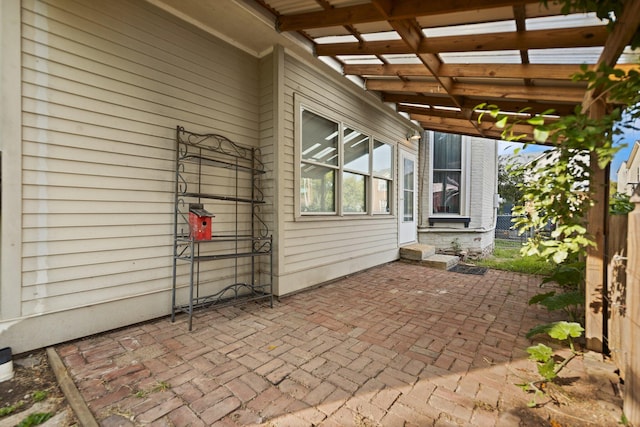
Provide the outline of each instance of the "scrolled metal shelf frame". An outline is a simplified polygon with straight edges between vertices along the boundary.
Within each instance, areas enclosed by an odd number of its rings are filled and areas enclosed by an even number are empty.
[[[261,207],[265,205],[265,196],[261,188],[261,176],[265,174],[265,166],[261,159],[260,149],[242,146],[222,135],[213,133],[201,134],[191,132],[180,126],[176,127],[176,139],[173,285],[172,300],[172,323],[178,311],[188,314],[188,329],[191,331],[194,310],[205,307],[228,305],[236,303],[268,299],[273,308],[273,245],[268,225],[262,218]],[[235,233],[212,236],[211,240],[194,240],[189,227],[189,202],[194,201],[200,204],[203,200],[235,202],[236,208]],[[200,262],[234,259],[234,282],[209,295],[200,296]],[[236,182],[235,195],[223,195],[203,190],[202,177],[204,168],[221,168],[231,170]],[[251,204],[251,233],[239,233],[238,204]],[[177,265],[179,261],[190,263],[188,285],[178,285]],[[238,176],[242,173],[251,175],[250,196],[239,196]],[[178,304],[176,295],[179,289],[188,286],[188,304]],[[234,248],[228,252],[209,251],[209,243],[214,244],[231,244]],[[250,264],[243,264],[241,272],[237,261],[241,258],[251,258]],[[241,276],[248,276],[248,281],[238,280]],[[266,276],[268,280],[260,284],[259,279]],[[267,271],[257,271],[257,264]],[[187,168],[187,164],[195,165]],[[241,241],[244,246],[240,249]]]
[[[183,151],[179,152],[180,157],[185,158],[190,154],[189,148],[194,147],[221,154],[229,157],[248,161],[249,162],[255,162],[251,167],[260,173],[264,173],[264,165],[260,159],[260,148],[251,148],[240,145],[232,141],[223,135],[211,133],[207,134],[200,134],[187,131],[181,126],[177,126],[177,138],[181,145]]]

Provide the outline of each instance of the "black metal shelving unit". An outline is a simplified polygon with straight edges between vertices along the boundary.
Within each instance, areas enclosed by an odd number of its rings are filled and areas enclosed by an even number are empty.
[[[196,134],[178,126],[176,132],[175,196],[172,302],[172,323],[177,313],[182,312],[188,314],[188,326],[191,331],[194,310],[205,307],[227,305],[256,300],[267,300],[273,308],[273,266],[272,237],[260,211],[265,203],[259,180],[265,172],[259,149],[242,146],[219,134]],[[193,235],[189,221],[189,208],[195,204],[203,205],[207,203],[214,207],[223,204],[232,209],[233,219],[225,231],[213,232],[210,239],[200,240]],[[204,263],[220,262],[219,270],[231,271],[228,285],[210,292],[204,291],[208,283],[218,280],[211,277],[211,271],[201,269]],[[179,303],[177,294],[187,286],[187,303]],[[181,263],[188,266],[188,272],[179,271]],[[214,220],[213,229],[218,231]],[[210,277],[204,277],[207,271]],[[249,209],[242,209],[242,204]]]

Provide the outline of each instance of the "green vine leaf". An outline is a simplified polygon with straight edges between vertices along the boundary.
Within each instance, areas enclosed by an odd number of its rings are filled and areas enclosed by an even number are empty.
[[[564,309],[570,306],[579,306],[583,305],[585,301],[585,297],[583,293],[578,290],[573,291],[565,292],[549,296],[540,300],[539,303],[545,307],[550,311],[552,311]]]
[[[526,122],[531,125],[535,126],[539,126],[544,125],[545,122],[543,117],[541,116],[536,116],[529,118]]]
[[[529,339],[536,335],[541,334],[547,334],[553,325],[549,323],[547,324],[540,324],[535,326],[528,331],[525,337]]]
[[[569,254],[568,251],[564,250],[559,250],[554,252],[552,256],[553,261],[557,264],[560,264],[566,260]]]
[[[542,143],[546,142],[549,136],[549,131],[545,129],[538,128],[534,128],[533,136],[535,141],[541,143]]]
[[[527,351],[530,355],[529,359],[542,363],[546,362],[552,358],[553,354],[553,350],[549,347],[544,344],[540,343],[536,345],[528,347]]]
[[[579,323],[573,322],[559,321],[561,322],[555,322],[548,332],[548,335],[553,338],[560,340],[565,340],[571,337],[575,338],[580,337],[584,329]]]
[[[546,293],[538,294],[531,298],[528,302],[529,305],[533,305],[541,302],[555,295],[557,293],[554,291],[553,291]]]
[[[556,366],[555,361],[551,358],[543,363],[538,363],[538,372],[545,380],[550,381],[557,377],[557,374],[555,370]]]

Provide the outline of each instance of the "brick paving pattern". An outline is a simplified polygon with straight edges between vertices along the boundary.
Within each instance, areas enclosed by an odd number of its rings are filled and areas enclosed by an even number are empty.
[[[102,426],[227,426],[250,425],[281,426],[507,426],[518,425],[517,407],[527,398],[515,385],[514,370],[527,362],[525,333],[534,325],[551,320],[547,311],[527,304],[529,298],[539,292],[537,277],[491,270],[482,276],[453,273],[395,261],[317,288],[280,299],[272,308],[255,304],[197,311],[192,332],[187,331],[186,316],[180,315],[174,324],[165,318],[61,345],[56,348],[93,414]]]

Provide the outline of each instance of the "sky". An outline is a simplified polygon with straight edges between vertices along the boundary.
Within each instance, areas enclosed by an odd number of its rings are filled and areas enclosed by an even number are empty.
[[[640,139],[640,130],[628,129],[623,135],[619,136],[616,142],[617,145],[625,145],[622,149],[616,153],[616,155],[611,165],[610,179],[613,181],[617,181],[617,172],[622,162],[627,160],[634,142]],[[523,147],[524,144],[520,143],[501,141],[499,147],[499,154],[503,155],[508,154],[512,154],[517,147]],[[549,147],[532,144],[528,144],[526,148],[524,148],[519,152],[524,153],[532,153],[541,152],[549,149]],[[638,120],[635,127],[640,128],[640,120]]]

